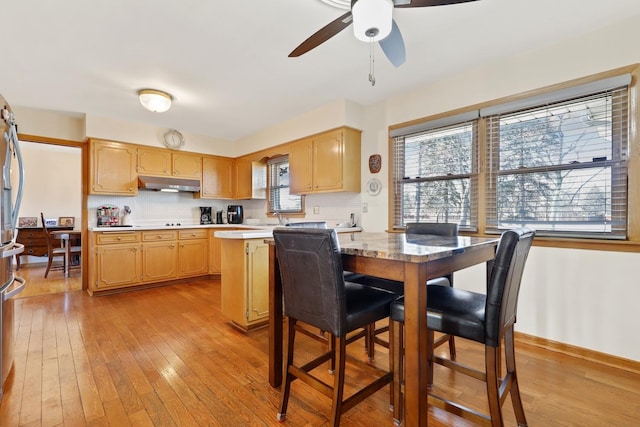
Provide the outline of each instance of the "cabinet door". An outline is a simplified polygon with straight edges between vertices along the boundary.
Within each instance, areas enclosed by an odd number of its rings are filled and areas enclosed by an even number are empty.
[[[293,194],[305,194],[313,191],[312,178],[313,154],[312,143],[311,139],[305,139],[291,143],[289,155],[290,179],[290,192]],[[325,165],[327,168],[329,165]]]
[[[137,153],[137,170],[138,174],[142,175],[171,176],[172,160],[171,152],[164,150],[142,148],[138,148]]]
[[[262,240],[250,240],[246,242],[247,246],[247,270],[246,274],[247,280],[247,322],[253,322],[268,318],[269,298],[268,299],[269,255],[269,245]]]
[[[89,193],[94,194],[131,195],[136,195],[138,190],[136,169],[137,155],[136,150],[132,145],[107,141],[93,140],[90,143],[90,151],[89,174],[90,178]]]
[[[141,257],[139,248],[139,244],[122,244],[99,246],[96,250],[96,281],[95,286],[99,289],[121,287],[140,283],[142,274],[141,270]]]
[[[146,282],[158,282],[177,278],[178,249],[176,241],[161,241],[157,242],[144,243],[142,246],[142,262],[143,280]]]
[[[180,240],[178,243],[178,264],[179,266],[178,277],[186,277],[204,275],[208,274],[209,269],[208,240],[206,239],[199,239],[195,240]]]
[[[343,186],[343,166],[344,160],[343,153],[342,132],[337,131],[313,137],[313,191],[323,191],[341,190]]]
[[[220,157],[203,157],[203,172],[201,197],[206,198],[233,198],[233,188],[232,184],[233,166],[233,159]]]
[[[250,159],[234,159],[234,174],[235,178],[234,183],[234,199],[252,199],[252,163]]]
[[[176,177],[190,178],[199,180],[202,176],[202,156],[186,153],[173,153],[172,158],[172,175]]]

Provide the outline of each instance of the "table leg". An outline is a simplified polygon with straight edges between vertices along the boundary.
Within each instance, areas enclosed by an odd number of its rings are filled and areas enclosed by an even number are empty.
[[[269,343],[268,347],[269,353],[269,382],[272,387],[279,387],[282,382],[283,356],[283,327],[282,323],[283,315],[282,289],[279,265],[277,259],[275,245],[271,244],[269,247]]]
[[[428,426],[427,381],[427,324],[426,319],[427,293],[426,288],[427,264],[405,263],[404,272],[405,282],[404,286],[405,292],[405,398],[406,405],[405,409],[406,427],[423,426]]]

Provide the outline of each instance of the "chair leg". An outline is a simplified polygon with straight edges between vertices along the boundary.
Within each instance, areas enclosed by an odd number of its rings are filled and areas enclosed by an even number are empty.
[[[331,334],[330,333],[328,338],[329,342],[329,350],[331,353],[331,358],[329,362],[329,373],[333,375],[335,373],[336,365],[336,337]]]
[[[47,278],[49,272],[52,264],[53,258],[53,256],[49,256],[47,257],[48,259],[47,266],[45,272],[44,278]]]
[[[280,408],[277,417],[277,421],[284,421],[286,418],[286,414],[292,381],[294,377],[289,372],[289,367],[293,364],[293,360],[295,335],[295,328],[296,320],[291,318],[287,318],[287,326],[288,332],[287,349],[285,369],[285,381],[282,387]]]
[[[369,362],[372,363],[375,358],[375,323],[365,326],[365,347],[367,354]]]
[[[521,398],[520,393],[516,369],[514,339],[514,330],[512,325],[505,333],[505,358],[507,374],[511,376],[511,385],[510,390],[511,398],[518,426],[522,427],[527,426],[527,423]]]
[[[341,337],[337,339],[337,347],[335,353],[337,367],[337,371],[334,376],[334,383],[331,420],[330,425],[335,427],[339,427],[343,406],[344,383],[345,377],[346,349],[346,337]]]
[[[394,321],[391,322],[392,346],[392,358],[393,368],[392,366],[393,376],[392,396],[393,402],[393,421],[395,426],[399,426],[403,423],[404,400],[401,387],[404,380],[404,332],[403,323]]]
[[[500,379],[498,377],[500,359],[499,355],[500,347],[495,347],[485,346],[485,358],[486,380],[486,385],[491,423],[492,427],[501,427],[504,425],[502,417],[500,393],[499,388]]]
[[[454,361],[456,360],[456,352],[454,336],[452,335],[450,335],[448,341],[449,347],[450,359]]]

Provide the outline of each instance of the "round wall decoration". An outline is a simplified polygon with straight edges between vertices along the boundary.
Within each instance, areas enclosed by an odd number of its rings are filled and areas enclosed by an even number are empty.
[[[164,145],[168,148],[177,150],[181,148],[184,144],[184,138],[182,134],[177,130],[169,129],[164,133],[163,137],[163,141]]]
[[[367,193],[372,196],[375,196],[379,194],[381,190],[382,186],[381,182],[377,178],[373,178],[368,181],[366,185]]]
[[[377,154],[376,154],[369,156],[368,165],[369,163],[369,169],[371,173],[377,173],[380,171],[381,167],[381,155]]]

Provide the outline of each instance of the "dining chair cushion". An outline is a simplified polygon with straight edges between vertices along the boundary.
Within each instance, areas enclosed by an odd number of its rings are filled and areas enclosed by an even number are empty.
[[[428,304],[427,319],[428,328],[449,334],[476,341],[485,344],[485,309],[486,299],[485,295],[448,286],[435,285],[427,287],[427,300]],[[404,307],[404,296],[391,304],[391,320],[403,322],[405,318]]]

